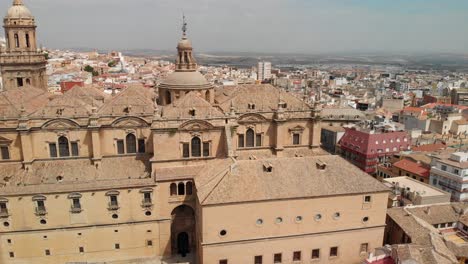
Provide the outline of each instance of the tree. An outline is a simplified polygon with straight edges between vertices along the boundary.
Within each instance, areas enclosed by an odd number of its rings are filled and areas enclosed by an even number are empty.
[[[115,67],[117,64],[117,62],[113,60],[109,62],[108,65],[110,67]]]
[[[84,68],[84,71],[92,73],[94,72],[94,68],[92,66],[88,65],[87,64]]]

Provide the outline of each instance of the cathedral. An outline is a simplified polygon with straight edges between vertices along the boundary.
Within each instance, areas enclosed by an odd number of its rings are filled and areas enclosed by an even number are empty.
[[[151,259],[164,260],[168,263],[246,264],[279,263],[360,263],[373,248],[382,246],[388,191],[381,183],[339,157],[326,154],[320,147],[321,111],[288,93],[269,85],[214,86],[199,72],[192,45],[187,35],[185,24],[177,49],[176,70],[154,89],[136,85],[110,96],[94,86],[76,87],[58,97],[47,93],[46,58],[36,47],[35,19],[22,0],[14,0],[4,20],[7,47],[0,52],[0,63],[4,90],[0,95],[0,263],[110,263]]]

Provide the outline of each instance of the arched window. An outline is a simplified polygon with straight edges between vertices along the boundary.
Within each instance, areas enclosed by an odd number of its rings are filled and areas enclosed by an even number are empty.
[[[191,142],[191,147],[192,147],[191,151],[192,157],[201,157],[201,141],[199,137],[194,137]]]
[[[185,184],[182,182],[178,184],[178,195],[185,195]]]
[[[134,134],[128,134],[126,137],[126,143],[127,153],[135,153],[137,152],[136,147],[136,138]]]
[[[193,191],[193,183],[191,182],[187,182],[186,187],[186,194],[188,195],[192,195]]]
[[[14,34],[15,47],[18,48],[20,47],[19,41],[19,37],[17,33]]]
[[[170,91],[166,91],[166,102],[167,104],[171,104],[172,100]]]
[[[246,133],[246,147],[254,147],[255,134],[253,130],[252,129],[248,129]]]
[[[59,153],[60,157],[68,157],[70,156],[69,143],[67,138],[63,136],[62,136],[58,138],[59,149]]]
[[[29,34],[25,34],[26,45],[29,49],[30,45],[30,39]]]
[[[206,91],[205,97],[206,101],[210,102],[210,97],[211,99],[210,92],[211,91]]]
[[[176,196],[177,194],[177,185],[176,183],[172,183],[170,186],[170,195],[172,196]]]

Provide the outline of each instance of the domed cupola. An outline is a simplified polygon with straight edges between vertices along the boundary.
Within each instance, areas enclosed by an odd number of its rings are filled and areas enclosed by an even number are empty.
[[[175,71],[166,78],[159,86],[159,100],[162,105],[167,105],[172,103],[176,100],[181,98],[191,91],[196,91],[199,96],[211,103],[214,103],[214,88],[212,84],[208,82],[204,76],[197,70],[198,66],[193,54],[193,48],[191,42],[187,37],[187,24],[184,17],[182,30],[183,34],[182,37],[177,46],[178,54],[175,63]]]

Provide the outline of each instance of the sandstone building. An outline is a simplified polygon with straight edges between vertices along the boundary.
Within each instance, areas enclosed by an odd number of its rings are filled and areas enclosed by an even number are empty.
[[[130,87],[112,97],[93,87],[75,87],[60,96],[52,96],[33,80],[21,87],[10,82],[5,83],[6,90],[0,94],[0,263],[42,263],[97,262],[155,257],[185,256],[194,263],[309,263],[312,259],[318,263],[359,263],[371,249],[382,245],[384,231],[388,189],[379,182],[339,157],[326,155],[320,148],[320,113],[302,101],[269,85],[244,85],[233,87],[215,87],[198,72],[193,50],[184,26],[184,34],[177,47],[176,71],[160,84],[158,91],[140,86]],[[14,10],[21,9],[19,20],[23,19],[25,8],[21,1],[15,0],[7,19],[16,19]],[[23,73],[23,65],[18,65],[18,73]]]

